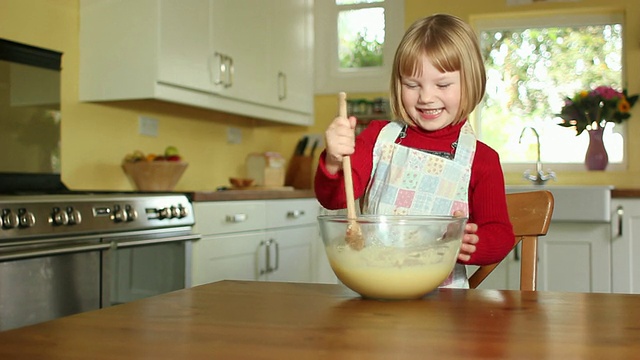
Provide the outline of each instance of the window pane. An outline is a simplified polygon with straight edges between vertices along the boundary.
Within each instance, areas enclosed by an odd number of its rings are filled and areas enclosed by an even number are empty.
[[[362,9],[345,11],[340,11],[338,15],[338,53],[340,68],[351,68],[374,67],[382,66],[383,62],[383,50],[385,34],[385,24],[384,9],[380,7]]]
[[[622,27],[619,23],[606,25],[574,27],[554,27],[491,31],[481,31],[481,44],[487,68],[487,94],[478,114],[480,118],[478,132],[481,139],[498,151],[504,163],[529,162],[536,159],[537,151],[533,132],[525,132],[520,142],[520,135],[526,126],[535,128],[540,135],[542,162],[567,163],[583,163],[589,136],[585,131],[578,137],[574,128],[566,128],[556,125],[561,121],[554,115],[560,112],[566,96],[572,97],[577,91],[591,89],[601,85],[607,85],[622,90]],[[604,140],[611,163],[622,163],[624,146],[621,126],[608,123]]]

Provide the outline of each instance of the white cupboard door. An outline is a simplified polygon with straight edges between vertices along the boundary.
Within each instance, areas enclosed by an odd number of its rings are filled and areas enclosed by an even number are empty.
[[[617,293],[627,293],[640,294],[640,200],[636,199],[613,199],[611,208],[613,212],[611,216],[612,222],[612,292]]]
[[[266,12],[271,1],[257,0],[211,0],[213,5],[211,14],[212,24],[212,48],[215,58],[216,65],[222,60],[223,73],[221,77],[222,84],[216,85],[222,95],[258,104],[265,103],[269,89],[267,81],[265,60],[271,45],[268,38],[267,21],[268,17]]]
[[[192,280],[193,286],[224,280],[257,280],[261,277],[259,269],[265,269],[264,244],[264,232],[248,232],[239,234],[217,235],[204,237],[198,241],[192,256]]]
[[[193,0],[186,2],[179,0],[160,0],[160,14],[158,62],[158,82],[206,92],[213,92],[212,75],[212,69],[213,55],[210,50],[210,0]]]
[[[313,25],[313,2],[309,0],[283,0],[270,2],[271,7],[269,19],[272,36],[270,44],[272,48],[270,61],[269,78],[274,90],[269,95],[272,102],[279,107],[305,113],[311,113],[313,109]]]
[[[307,282],[313,282],[313,263],[314,265],[312,242],[317,236],[317,227],[313,225],[308,226],[267,231],[267,241],[272,240],[267,252],[269,259],[270,269],[268,276],[268,281]]]
[[[609,223],[552,222],[547,235],[539,239],[538,246],[539,250],[538,285],[538,290],[547,291],[593,292],[611,292],[611,262],[610,227]]]

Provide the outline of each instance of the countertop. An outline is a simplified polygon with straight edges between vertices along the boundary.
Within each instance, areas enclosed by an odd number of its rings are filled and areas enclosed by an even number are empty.
[[[614,188],[611,193],[611,197],[614,198],[635,198],[640,197],[640,189],[636,188],[629,188],[625,189],[621,188]]]
[[[315,198],[315,194],[313,190],[224,190],[220,191],[202,191],[187,193],[187,196],[194,202],[221,201],[246,200],[262,200],[285,199]]]
[[[285,199],[315,198],[314,190],[233,190],[211,191],[203,191],[187,192],[186,195],[194,202],[219,201],[248,200],[262,200]],[[640,198],[640,188],[612,188],[611,195],[612,198]]]
[[[438,289],[417,301],[380,301],[363,299],[341,285],[296,283],[222,281],[195,287],[0,333],[0,359],[254,359],[423,359],[430,358],[453,359],[633,359],[640,355],[640,296],[623,294],[488,290]]]

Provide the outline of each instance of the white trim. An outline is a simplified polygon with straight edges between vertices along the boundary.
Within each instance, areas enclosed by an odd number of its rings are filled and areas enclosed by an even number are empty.
[[[621,10],[604,10],[600,12],[588,13],[578,13],[572,12],[548,14],[543,14],[539,13],[533,14],[501,14],[474,16],[471,17],[471,24],[479,32],[506,29],[520,29],[561,26],[572,27],[591,25],[601,25],[615,23],[624,24],[624,12]]]
[[[404,0],[386,0],[382,3],[371,4],[384,7],[385,11],[385,23],[384,64],[382,68],[365,69],[350,71],[338,71],[337,40],[337,22],[338,8],[334,0],[316,0],[314,4],[315,40],[315,94],[333,94],[340,91],[351,92],[388,92],[391,73],[391,67],[396,49],[404,32]]]

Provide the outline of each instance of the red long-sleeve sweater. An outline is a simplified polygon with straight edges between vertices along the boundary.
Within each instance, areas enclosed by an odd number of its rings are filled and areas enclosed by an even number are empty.
[[[479,241],[476,250],[466,264],[473,265],[485,265],[501,261],[513,247],[514,237],[512,226],[509,219],[506,205],[504,177],[497,152],[478,140],[472,165],[469,189],[469,222],[477,224]],[[362,196],[368,184],[372,168],[373,149],[379,133],[389,121],[373,121],[356,139],[355,153],[351,155],[355,199]],[[344,178],[342,170],[334,175],[328,173],[325,166],[325,151],[320,156],[314,182],[316,198],[326,209],[342,209],[346,207],[346,196],[344,188]],[[418,149],[451,152],[453,142],[457,141],[463,122],[435,131],[426,131],[417,127],[409,127],[405,138],[401,140],[401,145]]]

